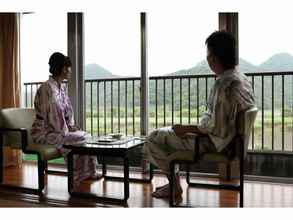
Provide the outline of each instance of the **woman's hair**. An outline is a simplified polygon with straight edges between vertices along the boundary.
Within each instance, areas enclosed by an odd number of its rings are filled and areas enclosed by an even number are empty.
[[[235,47],[236,43],[234,36],[232,34],[225,31],[214,31],[206,40],[206,44],[210,52],[217,57],[224,68],[224,69],[228,69],[233,68],[236,66],[236,51]]]
[[[71,67],[72,65],[70,58],[66,56],[59,52],[55,52],[50,56],[49,61],[49,72],[54,76],[55,76],[59,75],[64,67]]]

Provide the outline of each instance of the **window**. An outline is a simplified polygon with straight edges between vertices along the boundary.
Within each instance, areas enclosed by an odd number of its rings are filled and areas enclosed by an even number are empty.
[[[182,71],[188,74],[187,70],[196,66],[200,62],[205,60],[206,56],[205,40],[210,34],[218,29],[218,15],[216,12],[208,13],[210,12],[200,13],[188,13],[179,11],[177,14],[164,12],[165,13],[148,13],[148,31],[149,73],[151,76],[168,74]]]
[[[293,137],[292,133],[293,123],[292,111],[293,107],[293,79],[292,75],[293,67],[293,48],[292,41],[293,33],[290,22],[293,18],[292,14],[275,11],[273,12],[261,10],[261,16],[259,11],[241,12],[239,18],[239,41],[240,71],[247,73],[252,73],[249,77],[254,83],[254,88],[257,106],[260,110],[255,124],[252,149],[261,150],[268,150],[289,151],[293,151]],[[254,76],[253,73],[271,72],[263,76]],[[290,72],[279,75],[284,71]]]
[[[140,20],[139,13],[113,13],[106,12],[92,13],[88,12],[84,14],[85,34],[85,57],[86,73],[85,79],[94,78],[102,78],[116,76],[140,76]]]
[[[93,135],[98,135],[116,132],[122,132],[126,134],[137,134],[140,130],[140,122],[139,118],[140,114],[139,104],[140,100],[139,91],[139,79],[130,78],[121,80],[121,77],[140,77],[140,14],[136,12],[122,12],[104,12],[94,13],[88,12],[84,14],[85,34],[84,38],[85,46],[85,64],[86,112],[86,129]],[[109,80],[100,80],[105,78]]]
[[[186,77],[180,77],[180,75],[187,75],[210,74],[211,72],[206,61],[206,51],[205,40],[210,34],[218,29],[218,13],[209,11],[199,12],[190,12],[177,10],[177,13],[163,12],[158,13],[154,12],[148,14],[148,58],[149,75],[155,77],[150,80],[150,111],[150,130],[157,127],[168,126],[178,123],[182,124],[194,124],[198,122],[198,117],[205,107],[207,92],[212,85],[213,79],[207,79],[208,83],[205,82],[205,78],[200,78],[199,82],[195,77],[189,79]],[[197,83],[199,84],[199,95],[197,92]],[[158,76],[163,76],[165,78],[157,79]],[[174,74],[174,78],[169,77]],[[197,102],[197,97],[201,98]]]
[[[48,61],[51,54],[56,51],[67,54],[67,13],[58,13],[54,12],[54,14],[50,13],[39,13],[23,14],[21,18],[20,52],[21,62],[21,83],[41,82],[46,81],[49,75],[49,70]],[[32,99],[36,91],[37,85],[28,85],[27,88],[22,85],[22,106],[32,106]]]
[[[48,79],[49,75],[49,66],[48,64],[49,58],[53,52],[58,51],[67,55],[67,13],[37,13],[23,14],[21,17],[20,49],[21,74],[22,90],[22,106],[29,107],[33,107],[33,102],[36,91],[40,84]],[[36,160],[36,155],[24,155],[24,160]],[[63,158],[52,161],[59,163],[64,163]]]

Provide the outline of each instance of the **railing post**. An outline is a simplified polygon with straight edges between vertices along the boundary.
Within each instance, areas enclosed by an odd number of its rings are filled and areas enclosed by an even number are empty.
[[[235,46],[236,52],[236,60],[237,66],[239,63],[239,49],[238,26],[239,28],[238,21],[238,12],[228,13],[224,12],[226,13],[219,13],[219,30],[224,30],[233,34],[236,40],[236,48]]]
[[[219,13],[219,30],[223,30],[231,33],[235,37],[236,43],[235,47],[236,59],[236,63],[238,66],[239,62],[239,49],[238,30],[238,26],[239,28],[238,21],[238,13],[236,12],[232,12],[226,13],[228,12],[222,13],[223,12]],[[238,168],[236,166],[231,164],[231,169],[234,170]],[[226,175],[222,176],[226,179],[227,178],[226,171],[223,173]],[[223,164],[219,166],[219,170],[221,166],[225,167],[226,170],[226,166]]]
[[[68,86],[69,96],[71,100],[73,106],[75,117],[76,124],[81,128],[85,129],[85,106],[84,95],[85,91],[84,72],[83,34],[83,13],[68,13],[68,55],[72,61],[72,74]]]

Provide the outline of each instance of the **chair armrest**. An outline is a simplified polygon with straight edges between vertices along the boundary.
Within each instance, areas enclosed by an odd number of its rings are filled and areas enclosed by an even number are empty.
[[[25,151],[28,144],[28,140],[27,129],[23,128],[2,128],[4,127],[0,128],[0,132],[1,138],[2,139],[4,133],[7,132],[20,132],[21,136],[21,146],[23,151]],[[3,147],[2,145],[1,147]],[[2,144],[3,146],[3,143]]]

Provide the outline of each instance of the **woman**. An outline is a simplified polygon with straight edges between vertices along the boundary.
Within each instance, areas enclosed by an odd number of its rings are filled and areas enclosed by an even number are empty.
[[[32,126],[31,134],[34,142],[44,144],[52,144],[56,145],[57,150],[62,154],[66,162],[66,157],[69,151],[69,150],[63,148],[63,144],[69,144],[79,142],[85,142],[89,135],[75,126],[74,121],[72,105],[71,105],[70,100],[66,93],[65,85],[61,83],[65,79],[69,79],[71,72],[71,62],[69,58],[61,53],[56,52],[51,55],[49,62],[49,72],[52,74],[47,81],[42,84],[38,90],[35,97],[34,105],[36,113],[36,118]],[[74,155],[74,187],[76,188],[84,179],[91,178],[96,179],[97,177],[96,170],[97,160],[95,156],[84,156]]]

